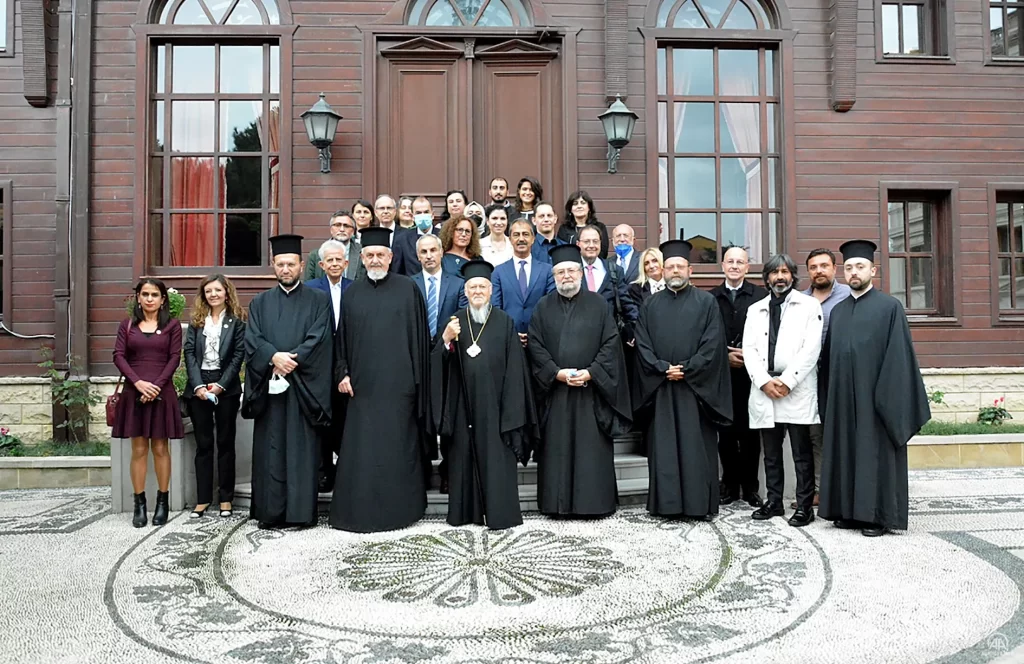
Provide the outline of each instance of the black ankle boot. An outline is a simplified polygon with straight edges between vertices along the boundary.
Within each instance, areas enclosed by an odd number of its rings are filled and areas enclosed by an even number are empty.
[[[157,494],[156,504],[152,521],[152,526],[161,526],[166,524],[168,518],[169,504],[168,505],[169,497],[168,492],[162,492],[158,491]]]
[[[134,527],[138,528],[146,526],[148,521],[146,497],[145,492],[134,494],[134,514],[132,523]]]

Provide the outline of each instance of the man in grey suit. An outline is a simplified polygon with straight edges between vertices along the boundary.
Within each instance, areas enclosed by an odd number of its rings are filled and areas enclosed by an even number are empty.
[[[340,242],[346,247],[348,264],[342,276],[352,280],[363,278],[367,272],[360,258],[361,246],[355,236],[355,223],[349,212],[340,210],[333,214],[330,220],[330,232],[331,238]],[[318,279],[324,276],[324,272],[320,264],[319,248],[312,251],[307,259],[303,279],[307,281]]]

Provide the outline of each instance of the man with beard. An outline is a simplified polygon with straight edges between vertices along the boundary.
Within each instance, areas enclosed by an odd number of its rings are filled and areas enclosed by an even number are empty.
[[[512,319],[491,305],[491,264],[478,258],[461,266],[469,306],[451,317],[433,353],[435,417],[442,435],[452,436],[447,458],[450,487],[447,522],[455,527],[472,523],[498,530],[521,524],[516,460],[526,465],[531,450],[539,436],[534,409],[529,375],[522,346],[514,330]]]
[[[892,529],[906,530],[908,515],[907,443],[930,418],[928,399],[917,361],[904,308],[898,300],[871,287],[876,270],[873,263],[875,243],[856,239],[841,246],[846,281],[853,293],[833,309],[819,368],[819,406],[823,416],[824,439],[819,517],[835,521],[837,528],[860,529],[864,536],[877,537]]]
[[[306,282],[307,286],[325,292],[330,296],[332,309],[331,322],[332,338],[337,332],[343,305],[343,294],[353,282],[343,276],[348,264],[345,254],[345,247],[341,242],[331,239],[322,244],[320,249],[312,254],[321,257],[320,264],[325,273],[322,277]],[[320,446],[321,458],[318,479],[318,489],[320,493],[328,493],[332,490],[335,477],[334,455],[337,453],[343,428],[345,405],[345,397],[332,389],[332,420],[330,428],[322,433]]]
[[[566,243],[557,237],[556,230],[558,218],[552,205],[548,203],[540,203],[535,206],[534,222],[537,233],[534,246],[532,250],[534,259],[540,262],[551,263],[550,250]]]
[[[540,512],[551,515],[605,516],[614,512],[618,503],[612,437],[628,432],[631,422],[631,412],[622,345],[611,313],[603,298],[582,288],[582,258],[577,245],[563,245],[552,250],[551,258],[557,291],[540,299],[529,326],[527,349],[535,380],[542,432],[542,442],[538,455],[538,502]]]
[[[254,419],[251,518],[258,520],[260,528],[315,525],[317,517],[317,480],[320,433],[332,422],[331,377],[323,368],[330,365],[332,349],[331,300],[326,293],[302,285],[301,235],[278,235],[270,239],[277,286],[256,296],[251,303],[245,337],[246,378],[244,384],[243,418]]]
[[[420,519],[426,509],[426,469],[437,451],[429,397],[429,337],[424,299],[418,287],[408,277],[387,273],[392,256],[388,243],[389,229],[369,227],[362,232],[363,246],[362,257],[367,269],[367,278],[354,283],[347,291],[335,356],[335,373],[338,391],[349,396],[329,523],[335,528],[357,532],[376,532],[404,527]]]
[[[768,259],[763,268],[763,280],[771,289],[771,295],[757,302],[748,309],[743,338],[744,362],[752,383],[749,393],[749,421],[752,429],[761,431],[764,450],[767,502],[752,514],[752,519],[763,520],[785,515],[782,500],[784,489],[783,441],[788,430],[796,473],[797,509],[789,520],[790,526],[801,527],[814,521],[812,504],[814,492],[813,456],[810,438],[810,426],[819,421],[817,398],[817,365],[820,352],[822,319],[821,308],[815,299],[795,290],[797,265],[788,254],[781,254]]]
[[[740,500],[741,494],[749,505],[756,508],[761,507],[762,501],[758,493],[759,485],[758,472],[761,448],[760,436],[748,425],[747,402],[751,389],[750,379],[744,367],[744,353],[741,347],[748,307],[767,295],[766,290],[745,280],[749,267],[749,255],[742,247],[730,246],[724,251],[722,265],[726,281],[710,291],[717,301],[723,320],[723,332],[727,347],[732,388],[733,423],[720,433],[718,446],[722,469],[720,489],[720,504],[725,505]]]
[[[810,251],[806,263],[811,283],[810,287],[802,292],[807,295],[812,295],[819,303],[823,312],[822,346],[828,330],[831,312],[835,305],[849,297],[851,292],[850,287],[836,280],[836,268],[835,255],[828,249],[821,248]],[[814,462],[815,490],[813,504],[816,508],[820,502],[818,492],[820,485],[823,428],[822,423],[811,425],[810,432]],[[791,507],[796,508],[795,502]]]
[[[511,208],[514,208],[513,204],[507,199],[508,189],[508,184],[505,178],[499,176],[493,178],[490,183],[488,192],[491,204],[503,206],[507,211]]]
[[[346,267],[342,275],[347,279],[353,280],[365,276],[365,269],[359,259],[359,254],[361,247],[358,241],[353,237],[356,229],[355,223],[348,211],[340,210],[335,212],[330,221],[330,239],[340,242],[344,249],[344,257],[346,261]],[[306,264],[303,277],[303,281],[309,281],[323,277],[324,270],[320,263],[322,258],[317,250],[310,253]]]
[[[689,260],[692,244],[683,240],[671,240],[662,244],[666,288],[649,297],[642,309],[636,332],[636,346],[639,368],[634,394],[636,408],[651,407],[652,416],[645,433],[649,466],[648,510],[652,515],[699,518],[710,522],[719,511],[717,428],[728,425],[732,418],[732,395],[726,346],[720,313],[714,297],[690,284],[691,269]]]
[[[555,286],[550,264],[535,259],[532,253],[534,242],[532,226],[527,220],[520,220],[512,223],[510,234],[513,250],[513,258],[497,266],[492,275],[493,294],[491,304],[502,310],[512,318],[515,329],[524,347],[528,340],[527,332],[534,308],[543,296],[555,290]]]

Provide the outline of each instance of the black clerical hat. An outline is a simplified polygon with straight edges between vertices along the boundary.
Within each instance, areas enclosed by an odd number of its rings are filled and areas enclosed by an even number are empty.
[[[582,265],[582,259],[580,249],[576,244],[566,244],[553,247],[549,250],[552,267],[563,262],[573,262]]]
[[[361,247],[364,248],[376,246],[380,246],[390,248],[389,238],[393,230],[383,227],[370,227],[362,230],[359,236]]]
[[[670,258],[677,257],[681,257],[689,262],[692,249],[692,244],[685,240],[669,240],[662,243],[659,247],[663,255],[663,259],[667,261]]]
[[[490,279],[494,268],[490,263],[482,259],[473,259],[463,264],[461,268],[461,274],[463,279],[468,282],[471,278],[481,278]]]
[[[272,256],[284,254],[291,254],[302,255],[301,241],[303,240],[303,236],[294,234],[282,234],[268,238],[270,239]]]
[[[874,263],[874,254],[877,248],[876,243],[866,240],[852,240],[846,242],[840,246],[840,251],[843,255],[844,264],[847,260],[862,258]]]

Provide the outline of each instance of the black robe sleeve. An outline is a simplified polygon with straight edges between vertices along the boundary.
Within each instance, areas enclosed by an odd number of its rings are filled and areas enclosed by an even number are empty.
[[[616,324],[610,311],[605,305],[601,333],[601,344],[595,359],[586,369],[590,373],[591,381],[600,397],[595,404],[596,413],[599,426],[608,435],[613,437],[623,435],[629,432],[632,422],[632,411],[625,357]]]
[[[512,450],[519,462],[525,467],[533,450],[539,445],[540,431],[535,409],[530,374],[527,364],[526,356],[513,323],[509,317],[508,323],[505,365],[506,369],[502,385],[501,404],[501,421],[500,425],[503,444]]]
[[[888,342],[883,355],[874,394],[874,407],[877,416],[886,430],[894,447],[904,447],[907,443],[931,417],[927,394],[913,347],[909,326],[902,305],[897,301],[892,309],[888,330]]]
[[[245,332],[245,352],[246,378],[244,386],[244,398],[241,410],[243,418],[252,419],[265,409],[265,403],[268,395],[267,388],[272,372],[271,359],[277,351],[263,334],[265,294],[260,294],[250,303],[249,320]]]
[[[647,404],[663,381],[667,380],[666,373],[671,365],[668,361],[659,358],[654,350],[649,329],[652,308],[651,303],[655,302],[654,298],[649,298],[641,308],[639,317],[635,331],[635,347],[638,360],[637,365],[636,378],[633,383],[634,387],[633,401],[635,408],[639,408]]]
[[[546,338],[545,327],[542,323],[544,313],[552,302],[545,298],[537,305],[528,327],[528,341],[527,348],[537,390],[535,395],[542,408],[557,379],[557,374],[561,369],[555,361],[548,349],[549,345],[557,340]]]
[[[724,325],[719,308],[715,302],[711,302],[706,308],[698,348],[691,357],[683,360],[682,365],[685,381],[697,395],[703,407],[705,415],[715,424],[723,427],[730,425],[733,419],[733,409],[731,379],[725,336]]]
[[[299,403],[307,420],[314,426],[329,427],[332,414],[331,401],[332,373],[323,369],[330,366],[333,358],[332,319],[333,309],[328,306],[315,306],[315,314],[302,342],[288,352],[295,353],[298,367],[287,377],[288,381],[297,392]],[[318,304],[322,296],[311,300]],[[325,295],[318,291],[310,291],[320,296]]]

